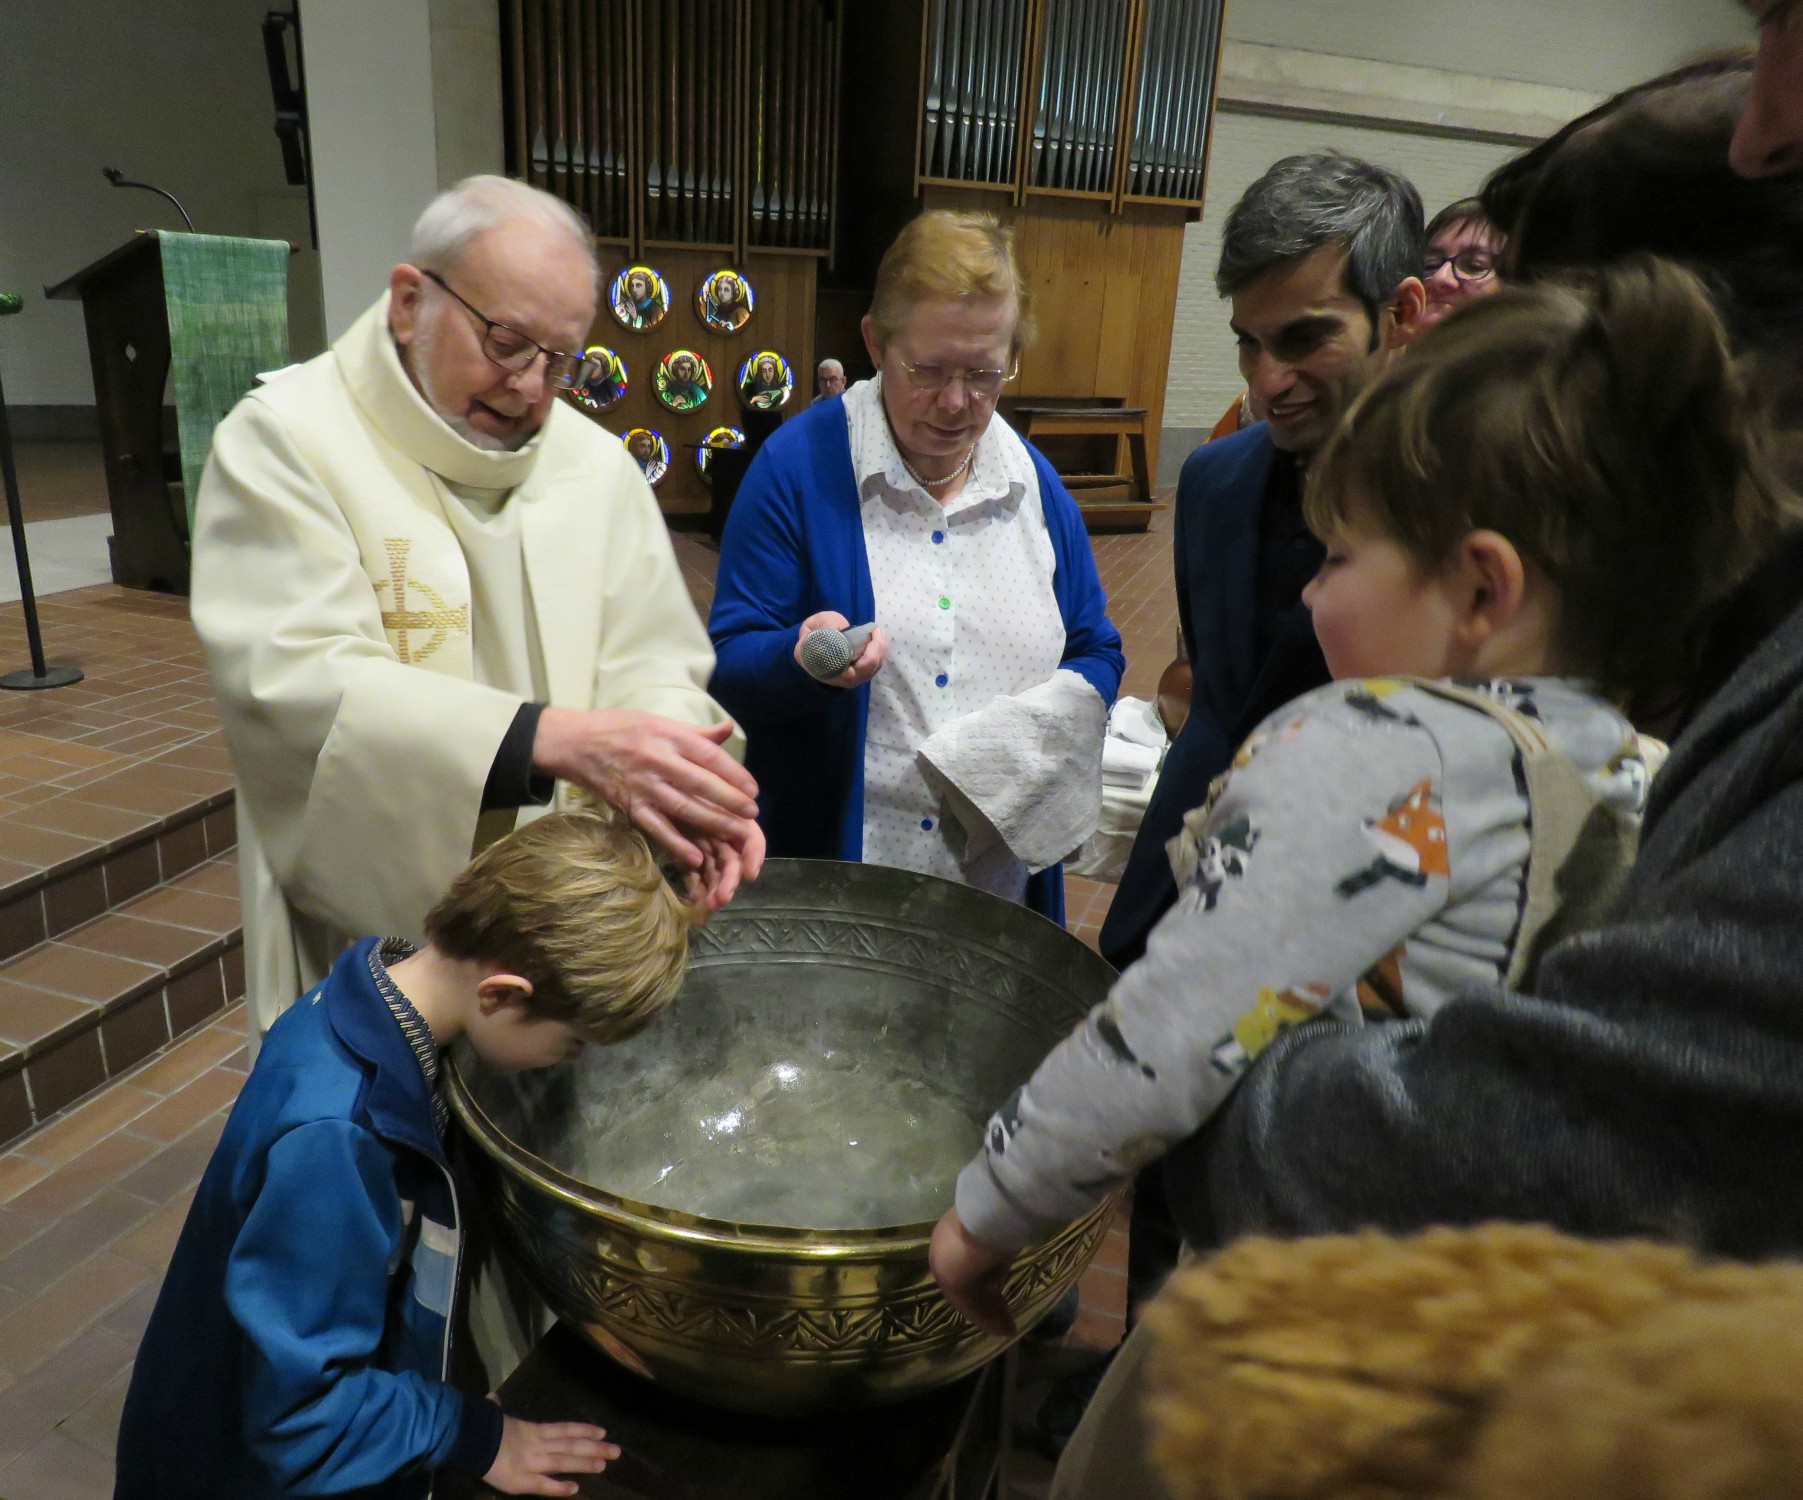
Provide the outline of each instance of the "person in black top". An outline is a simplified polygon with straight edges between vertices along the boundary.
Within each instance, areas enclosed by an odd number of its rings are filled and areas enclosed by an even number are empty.
[[[1163,847],[1253,726],[1288,699],[1327,680],[1300,595],[1323,555],[1302,521],[1300,472],[1359,390],[1420,328],[1426,298],[1422,282],[1423,212],[1416,188],[1398,174],[1336,152],[1281,159],[1250,187],[1228,216],[1217,277],[1254,405],[1269,419],[1190,455],[1177,492],[1173,548],[1182,642],[1196,676],[1190,715],[1173,745],[1102,933],[1101,951],[1119,968],[1140,956],[1148,932],[1176,896]]]

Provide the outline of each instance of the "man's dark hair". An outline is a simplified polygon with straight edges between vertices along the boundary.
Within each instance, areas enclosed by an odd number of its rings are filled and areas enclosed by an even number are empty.
[[[1676,260],[1703,278],[1712,292],[1736,349],[1781,351],[1792,358],[1803,333],[1803,176],[1743,180],[1728,165],[1728,146],[1751,89],[1752,58],[1738,53],[1704,59],[1620,93],[1492,174],[1481,195],[1485,210],[1508,238],[1511,275],[1528,279],[1597,267],[1641,252]]]
[[[1803,175],[1744,180],[1729,167],[1728,147],[1751,92],[1753,54],[1741,51],[1702,59],[1618,94],[1494,173],[1480,196],[1491,219],[1507,234],[1510,279],[1529,281],[1587,272],[1646,252],[1670,258],[1696,274],[1709,290],[1739,361],[1750,414],[1766,432],[1774,466],[1794,490],[1803,491]],[[1709,650],[1724,677],[1803,600],[1803,542],[1794,540],[1744,587],[1718,622]]]
[[[1271,269],[1337,244],[1346,248],[1345,289],[1364,306],[1375,330],[1381,308],[1390,302],[1402,280],[1420,275],[1425,248],[1423,205],[1416,187],[1398,172],[1337,152],[1320,152],[1281,158],[1245,191],[1226,219],[1216,283],[1219,296],[1228,298]]]

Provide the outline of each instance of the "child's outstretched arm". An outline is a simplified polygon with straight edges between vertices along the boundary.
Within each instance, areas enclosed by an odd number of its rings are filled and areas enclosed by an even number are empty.
[[[962,1171],[945,1245],[955,1229],[1000,1260],[1078,1217],[1207,1120],[1253,1057],[1280,1033],[1349,1001],[1355,985],[1447,904],[1450,871],[1438,798],[1442,769],[1436,738],[1410,715],[1386,710],[1383,691],[1348,682],[1324,689],[1279,712],[1254,736],[1192,846],[1177,904],[1154,931],[1145,957],[1122,975],[1108,997],[991,1119],[982,1152]],[[955,1301],[992,1269],[980,1254],[951,1256],[967,1273],[941,1283]]]

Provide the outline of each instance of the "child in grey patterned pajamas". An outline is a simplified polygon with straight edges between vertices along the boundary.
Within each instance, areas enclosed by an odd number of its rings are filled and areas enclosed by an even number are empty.
[[[1762,555],[1790,503],[1767,481],[1713,312],[1688,274],[1650,260],[1613,271],[1583,288],[1513,287],[1449,320],[1361,395],[1315,464],[1305,503],[1329,556],[1305,596],[1335,682],[1267,719],[1171,847],[1180,898],[1106,999],[996,1113],[933,1238],[933,1270],[949,1300],[983,1327],[1010,1326],[1001,1286],[1012,1254],[1077,1218],[1203,1124],[1262,1050],[1288,1027],[1431,1015],[1469,986],[1518,975],[1541,916],[1530,859],[1550,837],[1533,773],[1555,759],[1600,822],[1638,820],[1650,773],[1632,725],[1612,703],[1666,715],[1698,692],[1706,637],[1717,607]]]

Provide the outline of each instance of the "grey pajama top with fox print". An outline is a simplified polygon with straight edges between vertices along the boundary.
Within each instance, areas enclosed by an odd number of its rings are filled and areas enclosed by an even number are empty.
[[[1205,1122],[1258,1052],[1288,1028],[1321,1017],[1358,1025],[1368,1016],[1427,1016],[1463,988],[1505,975],[1523,910],[1530,832],[1525,773],[1507,728],[1487,714],[1398,680],[1333,683],[1279,710],[1247,741],[1207,807],[1193,811],[1171,848],[1180,897],[1152,933],[1145,956],[1121,975],[1107,998],[991,1118],[982,1151],[959,1175],[955,1205],[968,1232],[988,1244],[1014,1249],[1035,1242],[1079,1216]],[[1609,807],[1637,819],[1649,777],[1632,728],[1614,709],[1571,681],[1537,678],[1468,684],[1534,721]]]

